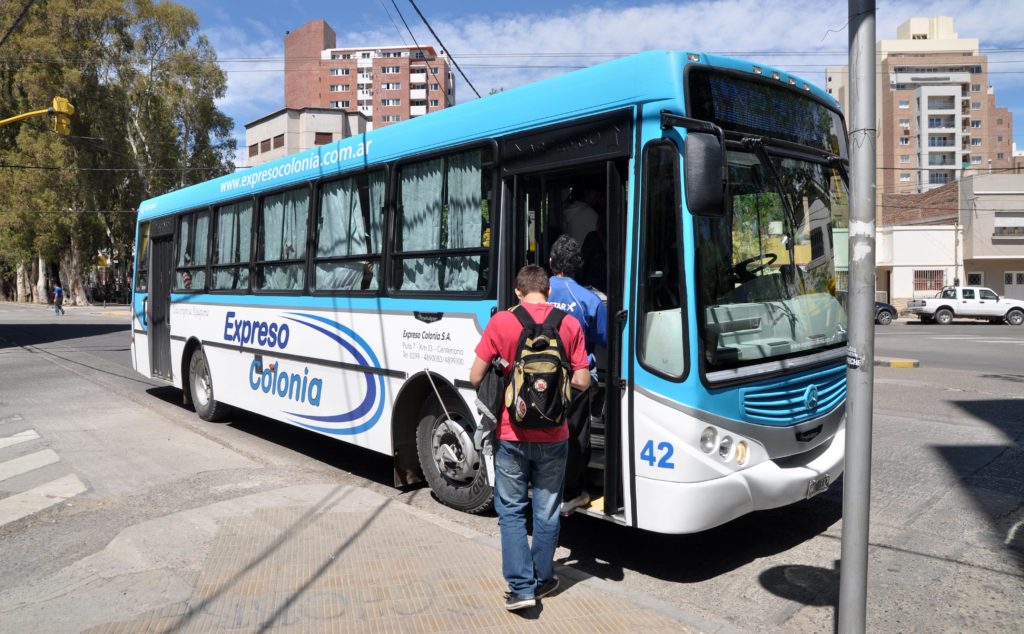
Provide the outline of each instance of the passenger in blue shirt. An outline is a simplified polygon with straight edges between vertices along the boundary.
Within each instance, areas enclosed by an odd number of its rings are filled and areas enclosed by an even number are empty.
[[[583,266],[579,243],[566,233],[557,239],[552,248],[549,262],[553,275],[550,279],[550,291],[548,302],[576,318],[583,327],[587,352],[590,358],[592,376],[596,374],[595,347],[607,347],[607,309],[602,300],[593,292],[576,282],[573,277]],[[590,391],[581,392],[573,389],[573,398],[567,418],[570,437],[561,514],[567,515],[577,508],[588,504],[590,499],[585,487],[585,476],[591,453],[590,432]],[[591,383],[592,389],[598,384],[594,379]]]

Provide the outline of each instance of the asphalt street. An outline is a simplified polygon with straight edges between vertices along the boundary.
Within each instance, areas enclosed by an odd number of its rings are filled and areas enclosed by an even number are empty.
[[[0,304],[0,503],[55,481],[64,487],[50,494],[51,505],[0,526],[0,632],[23,620],[40,588],[56,594],[57,582],[136,528],[182,512],[296,486],[352,486],[495,543],[498,533],[494,515],[470,516],[439,505],[426,488],[394,490],[389,458],[240,411],[223,424],[204,423],[181,404],[178,392],[131,371],[126,311],[71,307],[60,319],[43,307]],[[1024,619],[1024,375],[1024,328],[988,325],[925,326],[901,321],[877,330],[876,355],[920,359],[920,369],[876,367],[868,631],[876,632],[1002,632],[1018,630]],[[842,479],[821,495],[787,508],[751,514],[717,529],[686,536],[654,535],[575,515],[564,523],[557,558],[582,576],[601,580],[628,596],[642,598],[683,625],[703,631],[831,632],[835,627],[842,510]],[[177,584],[197,582],[190,576],[151,575],[124,589],[122,612],[152,610]],[[74,577],[83,596],[112,581],[100,569]],[[63,605],[82,617],[102,608],[81,599]],[[180,568],[194,569],[197,555],[182,552]]]

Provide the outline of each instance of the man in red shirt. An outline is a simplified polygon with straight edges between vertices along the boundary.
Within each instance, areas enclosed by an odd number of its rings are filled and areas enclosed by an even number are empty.
[[[560,426],[541,429],[523,429],[513,423],[507,410],[503,407],[496,433],[497,447],[495,458],[495,507],[499,517],[502,548],[503,575],[510,589],[506,597],[506,608],[511,611],[534,606],[537,598],[547,595],[559,586],[554,573],[553,558],[559,534],[559,514],[567,453],[568,429],[564,419]],[[507,310],[495,315],[488,324],[476,349],[476,357],[469,378],[475,386],[480,383],[493,360],[498,356],[510,363],[514,360],[522,326],[517,317]],[[553,307],[548,303],[549,279],[543,268],[528,264],[517,273],[515,294],[536,323],[542,323]],[[582,328],[574,317],[566,315],[561,322],[558,331],[572,370],[571,385],[577,389],[587,391],[590,381],[588,360]],[[531,546],[528,541],[525,510],[530,501],[528,492],[532,487],[533,541]],[[509,364],[506,368],[506,378],[511,369]]]

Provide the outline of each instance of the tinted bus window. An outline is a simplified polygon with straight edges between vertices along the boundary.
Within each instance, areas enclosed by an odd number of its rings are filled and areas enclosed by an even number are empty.
[[[302,291],[305,283],[305,265],[309,203],[309,189],[303,188],[268,196],[262,200],[258,246],[257,284],[261,290]]]
[[[320,214],[318,222],[314,286],[317,290],[340,290],[344,291],[375,290],[379,288],[379,264],[383,233],[383,214],[385,183],[385,172],[379,171],[368,175],[361,175],[324,184],[320,193]]]
[[[234,290],[249,291],[249,266],[252,232],[253,201],[244,201],[216,208],[215,217],[215,235],[213,248],[211,289],[220,290]]]

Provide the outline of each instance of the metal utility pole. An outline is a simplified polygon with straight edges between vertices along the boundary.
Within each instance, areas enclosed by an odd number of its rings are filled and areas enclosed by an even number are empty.
[[[848,330],[847,413],[838,629],[841,634],[859,634],[865,632],[866,614],[872,437],[874,338],[874,319],[876,135],[875,91],[876,83],[875,0],[848,0],[849,23],[850,141],[849,300]]]

